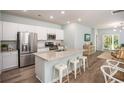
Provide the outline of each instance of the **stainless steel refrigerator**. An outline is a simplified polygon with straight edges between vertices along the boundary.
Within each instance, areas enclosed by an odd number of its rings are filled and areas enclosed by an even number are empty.
[[[18,53],[18,57],[19,67],[22,67],[31,65],[35,63],[35,58],[33,54],[33,53],[37,52],[37,33],[23,32],[18,32],[17,35],[17,43]]]

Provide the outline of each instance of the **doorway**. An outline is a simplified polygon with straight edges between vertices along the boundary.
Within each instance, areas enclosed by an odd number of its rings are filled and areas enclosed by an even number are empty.
[[[115,34],[117,35],[113,34],[112,35],[110,34],[106,34],[104,35],[103,36],[103,50],[114,50],[118,49],[120,45],[119,40],[120,42],[119,38],[119,35]]]

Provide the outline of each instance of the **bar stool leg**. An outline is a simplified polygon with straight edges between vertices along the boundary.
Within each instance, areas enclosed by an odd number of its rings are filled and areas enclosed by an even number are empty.
[[[81,66],[82,62],[80,62],[79,70],[80,72],[80,76],[81,74],[81,68],[82,64]]]
[[[88,66],[88,59],[87,61],[87,68]]]
[[[59,78],[61,84],[62,82],[62,71],[60,69],[59,74]]]
[[[83,69],[85,73],[85,59],[83,59]]]
[[[67,70],[67,77],[69,83],[69,73],[67,68],[66,72]]]
[[[55,67],[53,70],[53,75],[52,80],[54,80],[55,76]]]
[[[76,80],[76,76],[77,72],[76,74],[77,66],[78,65],[74,64],[74,75]]]

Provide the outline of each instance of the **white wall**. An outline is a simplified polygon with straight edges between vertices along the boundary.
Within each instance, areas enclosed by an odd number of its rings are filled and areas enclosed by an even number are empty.
[[[97,44],[97,50],[102,50],[103,39],[102,38],[104,34],[116,34],[120,35],[120,44],[122,44],[123,43],[124,45],[124,31],[121,32],[117,31],[113,31],[113,29],[98,29],[98,33]]]
[[[81,25],[77,23],[73,23],[65,25],[62,27],[64,30],[64,42],[65,46],[67,46],[69,48],[82,48],[84,43],[85,43],[84,38],[84,34],[91,34],[91,38],[92,38],[92,34],[90,33],[92,33],[92,29],[89,27],[82,25]]]

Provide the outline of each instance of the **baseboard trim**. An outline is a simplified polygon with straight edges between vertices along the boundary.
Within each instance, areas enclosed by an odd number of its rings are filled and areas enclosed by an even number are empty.
[[[14,67],[7,68],[2,70],[2,72],[14,69],[18,68],[18,66],[14,66]]]

